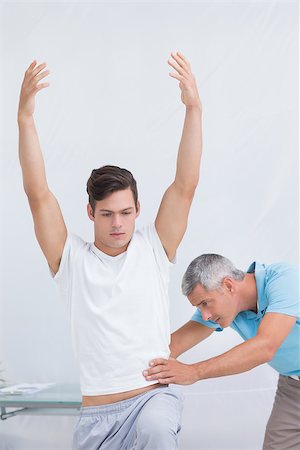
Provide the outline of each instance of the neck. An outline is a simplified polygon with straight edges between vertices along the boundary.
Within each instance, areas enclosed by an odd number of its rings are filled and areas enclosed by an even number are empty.
[[[128,242],[125,246],[118,248],[109,247],[103,244],[103,243],[96,240],[95,239],[94,245],[101,251],[106,254],[110,256],[117,256],[121,254],[122,253],[126,252],[129,244]]]
[[[245,276],[244,280],[241,282],[243,283],[241,293],[241,311],[245,311],[248,310],[257,312],[257,293],[256,282],[254,273],[247,273]]]

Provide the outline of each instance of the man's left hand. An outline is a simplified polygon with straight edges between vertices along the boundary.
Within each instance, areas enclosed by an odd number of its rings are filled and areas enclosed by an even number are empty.
[[[157,380],[161,384],[167,384],[171,383],[185,385],[191,384],[197,381],[197,375],[195,366],[182,363],[173,358],[171,358],[168,360],[160,358],[152,360],[149,364],[151,367],[146,370],[143,373],[147,381]]]

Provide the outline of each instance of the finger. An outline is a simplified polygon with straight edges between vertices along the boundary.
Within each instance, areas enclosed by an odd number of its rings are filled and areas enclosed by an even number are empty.
[[[37,83],[44,78],[49,75],[50,71],[49,70],[42,72],[40,75],[36,76],[34,80],[35,80],[36,84]]]
[[[177,64],[176,65],[173,61],[169,60],[168,59],[168,64],[173,68],[182,76],[187,76],[188,74],[188,72],[186,71]]]
[[[31,65],[25,73],[25,75],[24,80],[27,82],[31,83],[31,82],[37,74],[38,74],[46,67],[46,63],[41,64],[36,67],[32,63]]]
[[[51,84],[48,82],[46,83],[42,83],[37,86],[34,90],[35,94],[36,93],[43,89],[48,87]]]
[[[188,63],[187,65],[186,62],[176,54],[175,53],[171,53],[171,56],[174,61],[171,60],[168,60],[174,63],[175,62],[181,69],[182,70],[187,74],[191,73],[190,72],[190,68]]]
[[[184,77],[179,75],[175,73],[169,73],[170,76],[177,79],[178,81],[182,82],[186,79]]]
[[[26,70],[25,73],[24,79],[28,77],[30,73],[31,75],[32,71],[36,65],[37,63],[37,62],[35,59],[29,66]]]
[[[166,378],[158,379],[158,382],[161,384],[167,384],[174,383],[175,381],[175,377],[170,377]]]
[[[190,71],[190,65],[188,61],[183,57],[180,56],[179,52],[175,53],[171,53],[172,58],[177,62],[177,64],[181,66],[185,71],[189,73]]]
[[[45,62],[41,64],[36,67],[32,72],[32,76],[36,76],[37,75],[46,67],[47,63],[46,64]]]
[[[190,66],[190,64],[188,60],[186,58],[181,52],[177,52],[176,54],[186,65]]]
[[[151,375],[145,376],[146,380],[149,381],[153,380],[157,380],[161,378],[165,378],[170,376],[169,371],[165,372],[163,371],[161,371],[153,375]]]
[[[30,79],[28,82],[28,86],[30,90],[31,89],[35,90],[38,85],[39,81],[40,81],[47,76],[51,72],[47,71],[44,71],[39,75]]]
[[[160,364],[166,365],[168,362],[168,360],[162,358],[158,358],[158,359],[151,360],[149,364],[149,366],[151,366],[152,367],[157,365]]]
[[[184,60],[179,56],[178,51],[177,53],[171,52],[171,55],[174,60],[180,65],[184,67],[186,65]]]
[[[157,365],[152,368],[146,370],[142,372],[144,376],[153,375],[163,371],[167,369],[167,366],[163,365]]]
[[[180,62],[181,60],[181,64],[184,64],[185,69],[188,75],[192,75],[192,71],[191,66],[189,62],[184,56],[184,55],[179,52],[177,52],[177,57],[178,55]]]
[[[37,62],[38,61],[34,60],[33,61],[29,66],[27,70],[27,71],[31,70],[36,66]]]

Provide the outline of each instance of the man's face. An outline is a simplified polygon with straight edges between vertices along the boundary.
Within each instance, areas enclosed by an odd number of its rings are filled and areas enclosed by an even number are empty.
[[[127,189],[114,192],[104,199],[96,202],[95,210],[93,215],[90,205],[87,206],[89,218],[94,222],[95,238],[95,244],[100,250],[112,256],[118,255],[126,250],[133,234],[135,227],[135,220],[139,214],[139,203],[137,212],[136,209],[132,191],[129,188]]]
[[[223,328],[228,327],[235,318],[238,312],[236,306],[236,302],[231,287],[231,279],[227,283],[226,280],[222,283],[220,290],[206,290],[198,283],[188,296],[189,302],[200,310],[202,317],[205,321],[211,320],[219,324]]]

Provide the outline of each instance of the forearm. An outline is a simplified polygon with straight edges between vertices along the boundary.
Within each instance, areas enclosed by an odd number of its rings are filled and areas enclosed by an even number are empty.
[[[194,191],[198,183],[199,175],[200,162],[202,151],[202,116],[201,105],[198,106],[186,107],[186,112],[182,135],[177,158],[177,167],[175,180],[175,184],[186,191]]]
[[[178,333],[175,332],[171,334],[171,341],[169,346],[170,352],[170,357],[175,358],[175,359],[183,353],[183,350],[181,350],[180,345],[181,341],[179,336],[178,338]]]
[[[176,358],[187,351],[207,338],[214,332],[214,329],[203,325],[195,321],[190,320],[181,327],[171,334],[170,350],[172,358]]]
[[[181,352],[180,354],[174,347],[173,345],[172,347],[172,342],[169,347],[170,351],[170,353],[169,357],[171,358],[175,358],[176,359],[179,355],[180,357]]]
[[[22,171],[24,190],[29,198],[37,198],[42,196],[48,189],[43,158],[34,121],[33,116],[26,116],[18,115],[19,139],[19,158]]]
[[[197,380],[224,376],[236,374],[244,372],[269,361],[273,358],[273,353],[268,347],[267,341],[254,337],[233,348],[227,352],[208,360],[193,364],[196,374]]]

